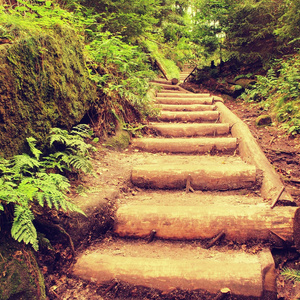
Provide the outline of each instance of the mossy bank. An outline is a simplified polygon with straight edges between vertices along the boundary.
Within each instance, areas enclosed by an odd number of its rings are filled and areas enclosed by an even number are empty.
[[[73,29],[65,25],[55,25],[48,29],[38,30],[32,26],[32,32],[27,27],[25,35],[24,29],[12,24],[1,24],[0,29],[10,38],[6,44],[0,44],[0,156],[10,156],[23,151],[25,137],[33,136],[42,144],[51,127],[59,127],[69,129],[81,120],[89,108],[90,103],[95,99],[96,95],[95,87],[91,81],[85,64],[83,43]]]

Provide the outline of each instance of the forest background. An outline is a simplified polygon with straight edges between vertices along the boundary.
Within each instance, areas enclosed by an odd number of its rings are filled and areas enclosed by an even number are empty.
[[[150,81],[160,76],[177,79],[180,71],[186,63],[196,68],[191,80],[200,85],[209,77],[215,80],[205,88],[216,90],[216,86],[230,86],[240,98],[271,114],[289,135],[294,136],[300,134],[300,0],[248,0],[244,1],[214,0],[178,0],[65,0],[58,1],[36,0],[0,0],[0,214],[1,233],[12,237],[19,242],[32,245],[37,251],[41,240],[37,230],[46,214],[50,220],[54,210],[80,210],[65,198],[70,185],[69,178],[91,170],[88,153],[94,149],[93,145],[85,143],[87,139],[95,144],[98,140],[116,133],[120,128],[134,135],[141,129],[147,117],[159,113],[153,106],[152,94],[155,88]],[[89,124],[92,129],[81,124]],[[203,79],[203,68],[206,72]]]

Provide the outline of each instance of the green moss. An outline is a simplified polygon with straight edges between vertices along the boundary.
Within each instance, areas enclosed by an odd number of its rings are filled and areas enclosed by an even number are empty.
[[[43,277],[39,269],[32,251],[27,249],[22,245],[10,239],[1,238],[0,251],[1,256],[0,265],[0,299],[6,300],[10,299],[39,300],[46,299],[44,281]]]
[[[104,146],[116,150],[122,150],[126,149],[129,145],[130,139],[130,134],[126,131],[121,129],[116,132],[115,136],[112,137],[107,139],[105,142]]]
[[[55,26],[54,28],[28,35],[15,40],[13,44],[0,45],[0,133],[0,156],[10,156],[22,151],[23,143],[26,137],[33,136],[42,144],[51,127],[60,127],[68,129],[80,121],[88,110],[90,102],[97,98],[94,86],[89,79],[83,56],[83,45],[72,29],[66,26]],[[5,30],[9,32],[9,27]]]
[[[255,122],[256,126],[268,126],[272,124],[272,119],[270,115],[262,115],[258,117],[257,118]]]

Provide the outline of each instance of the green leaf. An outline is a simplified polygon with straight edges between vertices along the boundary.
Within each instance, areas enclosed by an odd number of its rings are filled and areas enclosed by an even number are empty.
[[[38,247],[37,232],[32,222],[34,220],[34,216],[30,209],[28,207],[24,207],[19,205],[16,205],[15,207],[13,224],[11,230],[12,237],[16,240],[20,242],[22,242],[22,241],[26,244],[30,243],[34,249],[34,250],[38,251]]]
[[[27,140],[29,146],[32,153],[35,157],[38,161],[40,157],[40,155],[43,153],[38,149],[36,148],[36,144],[37,140],[35,138],[31,137],[25,139]]]
[[[300,270],[291,269],[287,268],[284,268],[281,273],[285,278],[286,276],[286,279],[295,281],[300,282]]]

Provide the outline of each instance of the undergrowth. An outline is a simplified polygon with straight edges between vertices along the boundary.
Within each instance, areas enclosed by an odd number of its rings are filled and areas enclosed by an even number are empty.
[[[48,154],[45,154],[37,147],[35,139],[31,137],[27,138],[28,152],[20,155],[16,155],[10,159],[0,158],[0,212],[8,217],[10,208],[13,207],[13,214],[11,222],[11,236],[19,242],[23,242],[26,244],[31,244],[34,249],[38,251],[38,235],[34,223],[35,216],[43,214],[44,209],[70,211],[84,213],[65,196],[70,187],[69,179],[65,175],[69,172],[77,173],[84,172],[90,172],[92,168],[89,158],[89,150],[92,150],[92,146],[83,141],[90,136],[90,131],[88,125],[77,125],[70,133],[65,130],[54,128],[50,134],[48,140],[49,145]]]
[[[265,110],[275,114],[277,121],[281,123],[282,128],[285,129],[288,134],[295,135],[300,133],[300,53],[294,55],[276,60],[273,65],[268,71],[266,76],[256,75],[257,82],[251,89],[247,89],[245,93],[241,96],[245,101],[254,103]]]
[[[288,280],[299,282],[300,282],[300,271],[295,269],[285,268],[284,268],[281,273],[281,275],[282,275]]]

